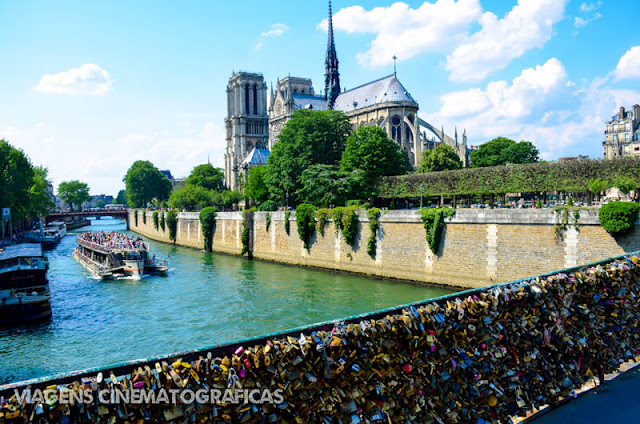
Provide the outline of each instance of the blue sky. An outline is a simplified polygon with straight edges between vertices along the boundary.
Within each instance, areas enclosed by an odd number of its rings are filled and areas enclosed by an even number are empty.
[[[269,84],[288,74],[312,78],[317,92],[322,88],[326,39],[323,22],[327,14],[327,2],[269,1],[222,2],[218,1],[30,1],[0,0],[0,58],[0,137],[23,149],[35,163],[47,166],[55,186],[64,180],[79,179],[90,184],[92,194],[114,194],[123,186],[122,177],[133,160],[146,159],[180,177],[210,157],[213,164],[223,166],[226,83],[233,70],[261,71]],[[470,144],[479,144],[499,135],[534,141],[545,159],[580,154],[601,158],[604,124],[619,107],[640,103],[640,31],[636,31],[640,2],[623,0],[593,1],[555,0],[443,0],[394,2],[338,0],[333,2],[335,33],[343,87],[350,88],[393,72],[392,55],[398,55],[398,77],[420,105],[420,116],[449,133],[466,128]]]

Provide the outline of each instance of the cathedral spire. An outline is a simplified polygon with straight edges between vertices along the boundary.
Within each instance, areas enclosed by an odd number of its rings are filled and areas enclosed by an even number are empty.
[[[327,105],[331,110],[336,99],[340,93],[340,84],[338,66],[338,60],[334,40],[332,17],[332,11],[331,0],[329,0],[328,34],[328,41],[325,65],[325,97],[327,101]]]

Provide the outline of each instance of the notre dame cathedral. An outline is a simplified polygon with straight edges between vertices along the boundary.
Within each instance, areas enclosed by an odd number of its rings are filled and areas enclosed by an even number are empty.
[[[329,0],[328,41],[325,64],[325,79],[324,94],[316,94],[310,79],[289,76],[277,82],[275,92],[272,88],[267,100],[267,86],[261,73],[234,72],[227,86],[228,113],[225,119],[226,137],[225,166],[225,185],[232,190],[237,190],[239,175],[246,175],[251,167],[264,165],[283,127],[296,109],[322,110],[331,109],[343,111],[350,119],[354,128],[376,125],[385,130],[389,136],[404,148],[412,164],[417,168],[423,149],[433,149],[437,144],[445,143],[453,147],[466,168],[469,162],[466,133],[463,132],[461,144],[458,140],[457,129],[453,139],[417,116],[419,105],[397,78],[395,73],[348,90],[341,91],[338,61],[333,31],[331,4]]]

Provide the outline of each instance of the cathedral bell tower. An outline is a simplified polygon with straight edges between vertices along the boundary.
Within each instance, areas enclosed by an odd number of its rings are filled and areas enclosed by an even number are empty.
[[[328,36],[328,41],[325,65],[325,96],[328,108],[332,109],[336,99],[340,93],[340,85],[337,55],[335,47],[332,20],[332,13],[331,0],[329,0]]]

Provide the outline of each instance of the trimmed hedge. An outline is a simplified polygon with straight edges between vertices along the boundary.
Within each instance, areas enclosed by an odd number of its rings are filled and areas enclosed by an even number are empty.
[[[622,157],[617,159],[580,160],[557,162],[547,162],[519,165],[512,165],[483,168],[476,168],[388,177],[382,178],[379,197],[388,198],[420,197],[420,184],[423,184],[423,196],[458,195],[498,195],[507,193],[556,191],[583,192],[588,191],[588,181],[594,177],[613,181],[622,178],[635,182],[636,187],[640,187],[640,157]]]
[[[610,233],[615,234],[621,234],[627,232],[633,228],[638,217],[638,212],[640,209],[640,204],[627,202],[617,202],[611,202],[601,207],[599,213],[599,219],[603,228]]]

